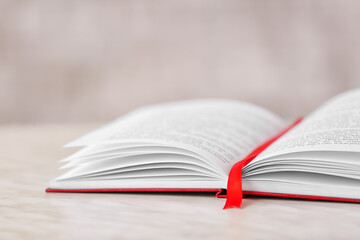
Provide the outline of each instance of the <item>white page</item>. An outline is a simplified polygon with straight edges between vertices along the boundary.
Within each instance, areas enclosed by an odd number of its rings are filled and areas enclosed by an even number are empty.
[[[360,152],[360,89],[356,89],[339,95],[328,101],[309,116],[301,123],[269,147],[251,163],[254,163],[260,160],[279,155],[289,153],[308,151],[337,151]]]
[[[138,155],[155,153],[159,154],[174,154],[187,156],[191,156],[198,159],[203,159],[201,156],[193,152],[178,148],[173,147],[155,146],[147,146],[143,147],[136,147],[122,148],[114,150],[106,151],[97,153],[92,155],[80,156],[71,160],[65,165],[61,168],[66,168],[66,166],[75,166],[81,164],[87,163],[89,162],[100,161],[105,158],[110,157],[122,157]],[[204,163],[208,165],[205,161]]]
[[[330,175],[306,172],[278,172],[268,174],[254,175],[243,181],[243,191],[252,191],[276,193],[280,193],[302,195],[322,196],[327,197],[352,198],[360,199],[360,181],[356,179],[339,177]]]
[[[172,146],[186,149],[199,154],[208,160],[212,164],[223,170],[227,175],[234,163],[242,159],[252,151],[257,146],[276,134],[284,128],[285,124],[280,118],[272,113],[254,105],[236,101],[226,100],[194,100],[163,104],[140,109],[129,114],[100,129],[90,133],[70,143],[66,146],[75,146],[98,145],[113,144],[131,142],[139,142],[157,144],[165,146]]]

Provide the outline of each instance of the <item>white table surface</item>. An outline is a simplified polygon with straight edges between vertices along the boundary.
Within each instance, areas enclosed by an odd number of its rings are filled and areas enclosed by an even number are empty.
[[[226,199],[217,199],[211,194],[140,194],[122,193],[114,194],[48,193],[44,192],[48,182],[59,174],[57,160],[72,153],[75,149],[62,149],[62,145],[95,127],[94,124],[73,125],[2,126],[0,126],[0,239],[195,239],[360,239],[360,204],[267,198],[253,198],[244,200],[242,209],[221,210]]]

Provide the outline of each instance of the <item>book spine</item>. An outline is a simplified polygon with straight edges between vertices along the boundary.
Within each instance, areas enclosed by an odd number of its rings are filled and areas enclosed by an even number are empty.
[[[242,184],[242,169],[248,164],[257,156],[273,143],[286,133],[297,125],[302,121],[302,118],[299,118],[289,126],[285,129],[258,147],[245,158],[234,165],[230,171],[228,180],[227,189],[227,200],[225,204],[224,209],[233,208],[240,208],[242,201],[243,197]]]

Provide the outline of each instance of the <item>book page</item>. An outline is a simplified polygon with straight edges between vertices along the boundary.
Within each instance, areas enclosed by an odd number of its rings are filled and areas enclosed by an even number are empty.
[[[221,169],[226,174],[229,172],[233,164],[247,156],[254,148],[276,134],[284,128],[285,124],[279,117],[268,111],[254,105],[237,101],[225,100],[193,100],[187,101],[163,104],[147,107],[134,111],[106,126],[74,141],[66,146],[104,145],[106,144],[129,143],[150,143],[154,146],[171,146],[181,148],[192,151],[202,156],[207,161]]]
[[[297,126],[286,134],[272,145],[256,158],[252,162],[278,155],[289,153],[307,151],[339,151],[360,152],[360,89],[356,89],[339,95],[331,99],[306,118]]]

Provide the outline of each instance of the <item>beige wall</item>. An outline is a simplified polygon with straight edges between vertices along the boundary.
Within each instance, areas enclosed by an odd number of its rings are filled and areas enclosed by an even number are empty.
[[[356,1],[259,1],[255,0],[235,1],[190,0],[186,1],[36,1],[0,1],[0,123],[24,123],[98,121],[110,120],[137,106],[164,101],[205,97],[223,97],[250,101],[264,106],[281,114],[303,115],[331,96],[346,89],[360,86],[360,3]]]

